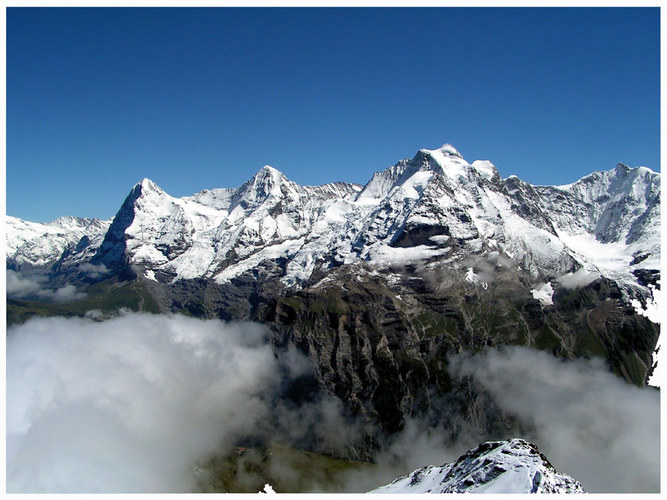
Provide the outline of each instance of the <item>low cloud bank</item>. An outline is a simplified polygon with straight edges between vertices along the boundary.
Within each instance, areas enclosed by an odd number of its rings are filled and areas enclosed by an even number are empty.
[[[9,329],[7,340],[7,491],[12,492],[185,492],[193,490],[192,465],[206,454],[235,444],[235,439],[262,429],[270,417],[270,401],[291,372],[303,373],[305,361],[292,352],[282,360],[275,357],[262,326],[249,323],[225,324],[219,321],[141,314],[130,314],[96,323],[89,319],[41,318]]]
[[[251,323],[230,323],[181,317],[132,313],[100,322],[87,318],[40,318],[7,330],[7,492],[186,492],[196,490],[195,464],[209,454],[228,450],[248,437],[317,446],[324,452],[352,447],[369,428],[346,417],[340,402],[317,397],[301,399],[309,386],[310,362],[293,348],[278,353],[269,345],[265,327]],[[485,394],[476,409],[490,402],[508,415],[517,415],[529,430],[520,436],[535,442],[559,471],[572,475],[590,492],[657,492],[660,486],[659,391],[629,386],[597,361],[561,361],[548,354],[521,347],[509,347],[473,356],[459,355],[449,358],[452,380],[468,380]],[[376,459],[377,465],[339,475],[337,491],[367,492],[421,466],[448,463],[487,438],[468,418],[452,411],[445,399],[433,409],[442,417],[436,428],[428,417],[408,420],[403,433],[393,436]],[[312,491],[331,490],[313,480]],[[275,474],[291,473],[286,469]]]
[[[43,280],[36,279],[35,277],[30,278],[23,274],[9,269],[6,269],[6,287],[7,295],[12,298],[23,298],[33,294],[40,290],[43,284]]]
[[[68,302],[81,299],[87,296],[85,293],[81,292],[73,285],[69,284],[59,288],[50,288],[46,285],[48,280],[45,275],[36,273],[34,274],[23,273],[8,269],[6,272],[6,289],[8,297],[17,299],[32,298],[59,303]]]
[[[479,355],[458,355],[450,358],[450,373],[454,380],[471,379],[473,386],[484,391],[482,406],[495,405],[508,415],[518,416],[526,430],[493,437],[499,439],[522,437],[535,443],[559,472],[567,473],[582,483],[584,489],[591,493],[660,492],[660,415],[659,392],[651,387],[643,389],[628,384],[611,373],[601,361],[562,361],[546,353],[523,347],[506,347],[499,350],[490,349]],[[427,418],[408,420],[403,432],[394,436],[384,452],[377,457],[378,467],[360,472],[352,472],[346,476],[345,490],[349,492],[370,490],[427,465],[440,465],[453,462],[466,451],[489,439],[469,418],[454,412],[445,405],[436,410],[445,416],[437,427],[431,427]]]
[[[518,416],[535,430],[527,438],[534,441],[557,469],[578,479],[587,491],[600,493],[645,492],[660,492],[660,409],[659,392],[652,388],[642,389],[628,384],[608,371],[600,360],[562,361],[546,353],[523,347],[490,350],[479,356],[458,356],[451,361],[452,371],[455,375],[472,377],[475,383],[489,393],[504,411]]]
[[[108,268],[102,263],[98,264],[92,264],[87,262],[78,266],[78,270],[80,273],[88,275],[91,278],[98,278],[105,275],[109,272]]]

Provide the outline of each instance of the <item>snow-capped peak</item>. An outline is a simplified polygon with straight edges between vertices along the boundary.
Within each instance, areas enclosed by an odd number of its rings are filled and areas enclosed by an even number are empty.
[[[487,180],[500,180],[500,175],[493,163],[487,160],[477,160],[469,165],[464,159],[457,149],[447,142],[442,147],[433,150],[425,149],[420,149],[416,158],[423,156],[434,161],[435,165],[430,164],[431,170],[435,166],[435,170],[447,174],[452,174],[463,175],[465,178],[469,166],[483,178]],[[427,160],[422,162],[431,164],[431,162]]]
[[[271,196],[280,197],[282,190],[282,186],[293,184],[287,179],[282,172],[266,164],[248,181],[241,186],[233,196],[231,209],[240,204],[245,208],[259,205]]]
[[[499,173],[497,169],[493,163],[487,160],[475,160],[472,164],[472,166],[477,172],[483,178],[487,180],[500,180],[501,178]]]
[[[256,173],[252,180],[253,185],[256,187],[261,186],[270,190],[274,190],[282,184],[283,182],[288,183],[290,182],[283,173],[271,166],[265,165]]]
[[[462,159],[463,157],[455,147],[448,143],[445,143],[439,148],[432,150],[426,149],[424,148],[419,150],[422,152],[428,154],[441,154],[441,155],[457,157]]]
[[[166,192],[155,183],[148,178],[143,178],[135,184],[130,192],[129,197],[134,201],[141,198],[144,198],[153,194],[162,195],[166,195]]]
[[[144,194],[151,192],[156,192],[161,193],[165,192],[158,185],[148,178],[143,178],[137,183],[135,187],[141,188],[141,193]]]
[[[430,170],[434,172],[442,174],[446,177],[455,182],[460,178],[468,178],[471,171],[471,167],[454,147],[449,144],[445,144],[440,148],[432,150],[426,149],[420,149],[413,159],[413,163],[417,164],[420,170]]]
[[[62,216],[64,217],[59,217],[52,221],[46,225],[68,229],[72,230],[83,229],[93,222],[97,219],[91,219],[79,217],[69,216]]]
[[[280,171],[269,165],[265,165],[257,172],[249,182],[253,187],[264,186],[270,189],[278,186],[283,183],[291,183],[291,181]]]
[[[136,184],[125,201],[131,203],[133,213],[134,212],[147,210],[150,213],[154,214],[169,209],[164,207],[172,207],[173,198],[149,178],[144,178]]]
[[[258,171],[256,175],[263,173],[265,174],[269,174],[272,176],[284,176],[284,174],[277,169],[273,167],[270,165],[266,164]]]
[[[629,166],[621,162],[620,162],[615,166],[615,171],[617,175],[622,176],[628,173],[631,169]]]
[[[415,198],[411,194],[420,193],[433,177],[433,174],[439,174],[455,184],[471,177],[471,173],[476,171],[483,177],[488,179],[500,177],[494,166],[489,162],[484,161],[471,165],[466,162],[458,151],[451,144],[447,143],[436,149],[419,149],[413,158],[402,160],[393,166],[375,174],[358,195],[357,200],[363,203],[372,203],[391,195],[394,191],[402,187],[409,197]],[[416,186],[420,187],[416,191],[412,188]]]
[[[49,223],[38,223],[26,221],[15,217],[6,216],[5,221],[7,260],[8,265],[19,267],[24,266],[42,266],[51,264],[59,259],[67,248],[75,246],[84,236],[89,240],[100,241],[110,225],[111,221],[101,221],[97,219],[88,219],[76,217],[60,217]]]

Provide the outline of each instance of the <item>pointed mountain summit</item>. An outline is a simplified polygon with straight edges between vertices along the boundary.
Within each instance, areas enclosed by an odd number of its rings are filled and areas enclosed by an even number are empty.
[[[251,186],[256,191],[264,191],[265,195],[271,193],[273,189],[280,186],[283,182],[287,183],[291,183],[282,172],[269,165],[264,165],[258,172],[238,190],[245,190],[245,186]]]
[[[141,187],[142,191],[161,191],[163,190],[156,185],[151,179],[147,178],[142,178],[136,185]]]
[[[238,204],[244,209],[260,205],[270,197],[282,197],[284,187],[290,187],[294,184],[286,178],[282,172],[266,164],[248,181],[241,186],[233,196],[231,210]]]
[[[169,195],[150,179],[144,178],[135,184],[116,214],[102,243],[92,259],[92,264],[102,264],[122,275],[131,277],[135,276],[127,251],[136,246],[138,241],[144,241],[149,234],[160,229],[159,221],[173,209],[174,203]]]
[[[143,195],[147,195],[153,193],[157,193],[159,194],[164,193],[164,190],[158,186],[155,182],[148,178],[141,178],[132,188],[127,196],[136,199]]]
[[[151,197],[154,201],[157,199],[166,197],[171,198],[164,190],[153,181],[148,178],[143,178],[134,186],[132,191],[129,196],[132,196],[132,193],[136,193],[136,199]]]
[[[470,170],[470,166],[456,149],[450,144],[445,144],[441,147],[433,150],[425,149],[420,149],[413,159],[413,163],[421,164],[421,169],[428,169],[445,175],[453,179],[457,176],[467,177]]]
[[[435,149],[421,149],[410,159],[404,159],[386,170],[376,173],[358,196],[359,201],[371,202],[392,194],[393,190],[403,189],[407,197],[417,198],[427,185],[431,182],[435,175],[454,190],[458,186],[469,185],[477,182],[480,178],[488,181],[499,182],[501,178],[496,168],[490,161],[478,160],[471,164],[467,163],[460,153],[450,144],[446,143],[442,147]]]
[[[450,158],[455,158],[463,160],[463,157],[457,149],[449,143],[446,143],[439,148],[437,148],[432,150],[425,148],[420,149],[417,154],[416,157],[420,155],[429,156],[441,163],[443,159]]]

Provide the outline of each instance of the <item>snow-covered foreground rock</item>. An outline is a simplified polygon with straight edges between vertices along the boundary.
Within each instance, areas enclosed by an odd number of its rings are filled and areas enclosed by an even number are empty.
[[[522,439],[512,439],[505,441],[496,441],[486,442],[467,452],[455,462],[441,466],[429,466],[418,469],[407,475],[399,478],[389,484],[376,489],[369,493],[518,493],[585,493],[580,483],[568,475],[557,472],[544,455],[540,453],[535,445]]]

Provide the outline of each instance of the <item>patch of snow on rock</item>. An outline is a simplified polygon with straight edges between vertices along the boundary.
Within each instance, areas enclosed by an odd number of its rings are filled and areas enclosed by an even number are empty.
[[[535,299],[539,300],[543,306],[548,306],[553,305],[553,293],[554,291],[550,282],[548,283],[544,283],[531,290],[531,293]]]
[[[472,167],[479,173],[481,177],[487,180],[491,180],[495,178],[499,178],[498,172],[495,166],[490,161],[484,160],[477,160],[472,163]]]
[[[276,494],[275,490],[274,490],[270,484],[266,483],[262,491],[260,491],[257,493],[264,494]]]
[[[635,299],[632,300],[632,304],[638,314],[640,314],[648,318],[655,323],[661,323],[662,309],[663,299],[661,289],[649,284],[648,287],[650,289],[652,297],[646,301],[646,307],[643,307],[639,300]]]

